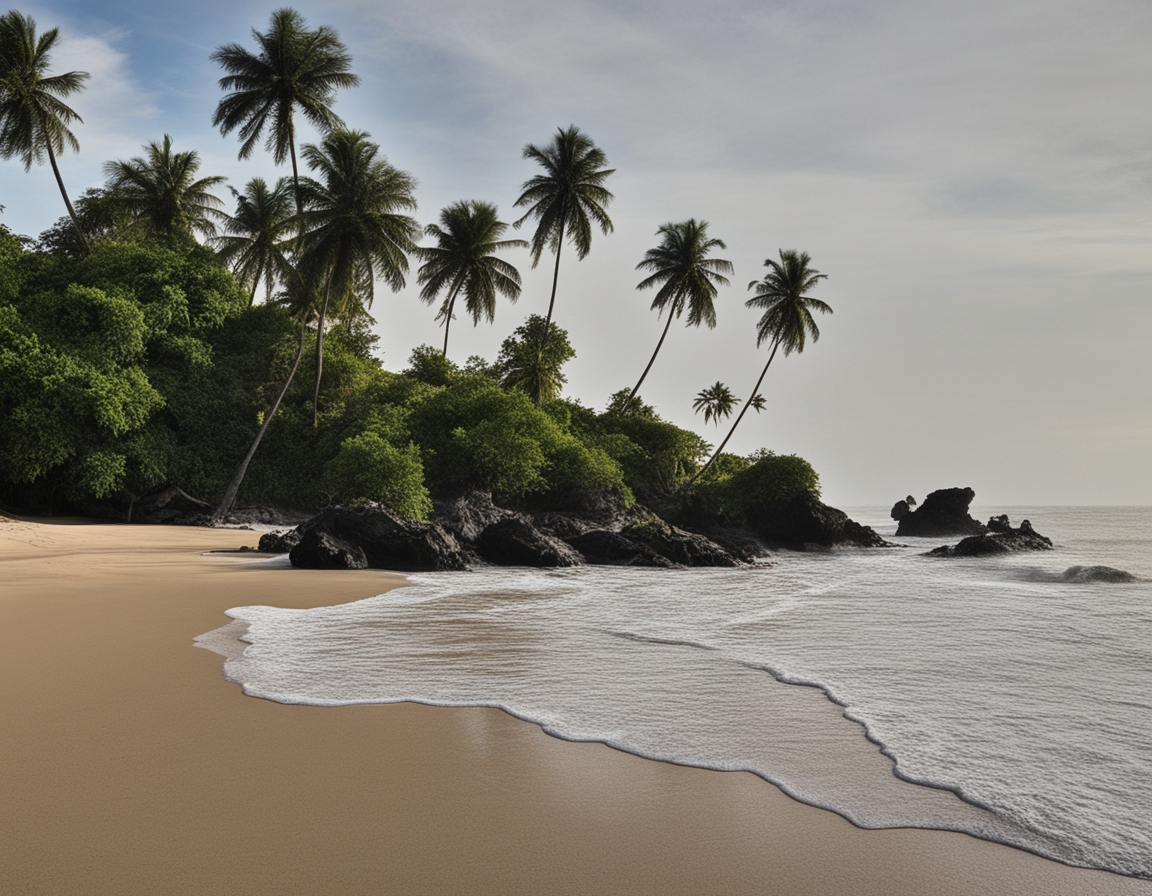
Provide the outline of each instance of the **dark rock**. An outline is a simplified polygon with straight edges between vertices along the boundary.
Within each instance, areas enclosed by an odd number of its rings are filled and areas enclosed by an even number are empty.
[[[565,542],[540,532],[530,523],[515,516],[491,524],[485,528],[476,541],[476,547],[482,558],[493,564],[505,566],[554,567],[569,567],[583,564],[583,558]]]
[[[1127,571],[1105,566],[1071,566],[1060,576],[1063,581],[1075,583],[1090,583],[1094,582],[1117,583],[1128,583],[1137,581],[1136,577]]]
[[[130,521],[135,523],[201,525],[206,523],[213,510],[210,504],[189,495],[174,485],[168,485],[138,499],[132,504],[129,514]]]
[[[589,563],[604,565],[621,565],[666,568],[672,568],[679,565],[655,551],[651,546],[637,541],[620,533],[607,530],[590,530],[567,539],[568,543],[582,554]]]
[[[933,537],[955,535],[977,535],[988,531],[986,527],[970,516],[968,511],[975,494],[972,488],[950,488],[931,492],[917,509],[901,516],[896,536],[912,536]]]
[[[809,545],[824,547],[845,546],[892,546],[873,530],[852,520],[842,511],[824,504],[812,493],[804,493],[787,500],[765,501],[750,507],[745,514],[750,528],[765,541],[801,549]]]
[[[726,550],[707,537],[670,526],[662,521],[653,519],[627,528],[621,533],[632,540],[648,546],[658,554],[679,565],[707,567],[736,567],[743,564]]]
[[[288,553],[301,541],[301,534],[295,529],[282,532],[271,532],[265,533],[260,537],[257,550],[266,553]]]
[[[740,534],[729,531],[709,533],[711,540],[726,550],[735,558],[745,564],[751,564],[761,561],[770,556],[770,553],[760,541],[749,534]]]
[[[358,545],[351,544],[324,531],[313,529],[303,535],[297,544],[291,549],[290,558],[292,565],[298,568],[313,569],[364,569],[369,565],[364,552]]]
[[[492,524],[516,515],[513,511],[496,506],[493,502],[491,493],[477,490],[473,490],[452,498],[436,500],[432,520],[452,534],[463,544],[471,545],[478,541],[482,532]]]
[[[899,521],[911,512],[911,505],[905,500],[896,502],[889,514],[893,520]]]
[[[378,504],[371,503],[361,508],[330,507],[296,528],[302,537],[313,531],[325,532],[363,551],[369,567],[402,571],[438,571],[467,569],[466,557],[455,537],[437,524],[417,521],[401,516]]]
[[[1024,520],[1018,528],[1012,528],[1006,515],[989,521],[997,527],[987,534],[971,536],[963,539],[955,546],[943,546],[930,551],[929,555],[947,557],[967,557],[1052,549],[1052,543],[1050,539],[1035,532],[1028,520]]]

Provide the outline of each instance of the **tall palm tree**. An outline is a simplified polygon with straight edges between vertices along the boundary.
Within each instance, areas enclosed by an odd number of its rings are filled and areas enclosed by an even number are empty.
[[[371,306],[376,277],[383,279],[394,291],[403,288],[408,267],[407,253],[415,252],[420,229],[416,220],[402,212],[416,210],[415,179],[377,157],[379,148],[366,133],[339,130],[328,135],[319,146],[306,144],[301,153],[317,178],[306,178],[300,183],[303,198],[305,235],[301,266],[307,280],[324,285],[318,319],[316,358],[316,383],[313,406],[315,425],[318,419],[318,400],[322,371],[324,326],[329,309],[335,299],[337,312],[346,317],[360,299]]]
[[[293,226],[292,193],[287,178],[279,178],[271,188],[263,178],[253,178],[241,193],[230,187],[237,204],[235,216],[223,215],[225,234],[212,239],[220,258],[231,267],[242,283],[250,284],[250,305],[254,299],[260,280],[265,282],[265,302],[270,301],[276,282],[286,275],[288,264],[285,252],[289,229]]]
[[[13,9],[0,17],[0,156],[6,158],[19,157],[27,170],[47,157],[68,212],[85,251],[88,243],[64,185],[56,159],[67,147],[78,152],[80,144],[68,126],[83,119],[61,99],[80,91],[89,76],[88,72],[75,71],[53,76],[47,74],[51,52],[59,37],[59,28],[54,28],[37,37],[34,19]]]
[[[461,294],[475,326],[483,315],[491,323],[494,319],[497,292],[514,303],[521,293],[521,278],[516,268],[492,254],[505,249],[529,246],[525,240],[500,240],[508,225],[498,219],[496,205],[475,201],[461,201],[448,206],[440,214],[440,225],[430,224],[425,229],[425,234],[436,239],[437,246],[418,248],[418,255],[425,260],[418,272],[418,282],[423,284],[420,298],[430,305],[445,288],[448,292],[436,318],[444,320],[445,332],[443,355],[447,353],[449,328],[456,298]]]
[[[767,362],[758,379],[750,397],[743,407],[725,438],[708,461],[688,484],[689,486],[703,475],[721,453],[750,406],[762,407],[764,402],[756,403],[760,386],[778,350],[782,348],[786,357],[793,352],[802,353],[810,336],[812,342],[818,341],[820,333],[811,312],[832,313],[832,309],[827,303],[806,294],[827,276],[811,268],[809,253],[792,250],[780,250],[780,263],[770,258],[764,261],[769,270],[763,280],[751,282],[747,288],[757,290],[746,306],[765,309],[757,325],[757,347],[767,341],[771,342],[772,348]]]
[[[296,150],[296,109],[323,134],[345,127],[343,121],[330,109],[337,89],[359,85],[359,78],[350,71],[351,58],[335,30],[325,25],[310,31],[301,15],[289,7],[272,12],[267,33],[251,30],[258,48],[255,54],[233,42],[220,47],[210,55],[228,74],[218,82],[227,95],[219,102],[212,121],[226,135],[238,127],[241,144],[239,158],[246,159],[268,128],[264,146],[272,153],[276,165],[291,160],[298,215],[303,210]]]
[[[147,156],[105,163],[105,172],[109,180],[109,189],[128,211],[143,223],[152,236],[163,238],[189,237],[196,232],[210,237],[216,230],[215,219],[222,217],[222,201],[211,193],[209,189],[223,184],[227,178],[216,176],[194,179],[201,165],[197,151],[173,152],[171,136],[165,134],[162,143],[153,142],[143,146]]]
[[[713,420],[718,426],[721,419],[730,417],[737,403],[736,395],[724,384],[719,381],[698,393],[693,403],[694,410],[699,413],[703,410],[705,423]]]
[[[706,257],[715,249],[726,249],[725,242],[707,236],[708,222],[691,219],[683,222],[663,224],[656,233],[663,238],[659,246],[648,250],[636,269],[653,272],[638,285],[637,290],[663,284],[654,297],[651,307],[661,312],[668,309],[668,318],[653,355],[623,407],[625,411],[639,390],[655,361],[673,320],[688,308],[687,325],[698,326],[702,323],[713,329],[717,325],[714,304],[718,285],[728,285],[729,281],[722,275],[733,272],[733,265],[725,260]]]
[[[615,169],[604,168],[608,161],[603,151],[575,126],[559,130],[551,143],[541,147],[529,143],[523,150],[523,158],[538,162],[546,171],[525,181],[515,206],[529,209],[514,225],[518,229],[530,216],[538,221],[531,243],[532,267],[537,266],[546,247],[556,256],[550,301],[542,337],[546,343],[551,322],[556,294],[561,247],[566,237],[573,243],[579,260],[585,259],[590,250],[594,222],[605,236],[614,229],[605,208],[614,197],[603,185]]]

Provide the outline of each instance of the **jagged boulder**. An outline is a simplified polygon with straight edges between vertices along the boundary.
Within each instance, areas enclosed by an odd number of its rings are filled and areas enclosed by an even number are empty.
[[[301,541],[301,535],[295,528],[285,531],[266,532],[260,537],[257,550],[261,552],[279,554],[288,553]]]
[[[1134,575],[1126,571],[1106,566],[1084,566],[1076,565],[1068,568],[1061,576],[1062,581],[1077,583],[1092,583],[1096,582],[1111,583],[1128,583],[1138,581]]]
[[[969,536],[953,546],[943,546],[928,552],[931,556],[952,557],[967,557],[1052,549],[1052,540],[1034,531],[1029,520],[1024,520],[1018,528],[1012,528],[1006,515],[990,519],[987,534]]]
[[[901,500],[895,503],[889,514],[893,520],[900,521],[911,512],[911,507],[906,500]]]
[[[795,549],[802,549],[812,545],[820,547],[852,546],[869,547],[891,545],[873,530],[852,520],[842,511],[824,504],[812,493],[804,492],[786,500],[764,501],[752,505],[744,511],[748,525],[758,536],[766,541]]]
[[[491,563],[503,566],[524,566],[549,568],[582,565],[585,559],[565,542],[541,532],[526,520],[516,517],[510,517],[488,525],[476,541],[476,548],[482,558]]]
[[[369,565],[364,551],[359,547],[318,529],[313,529],[302,536],[290,552],[290,561],[294,567],[309,569],[364,569]]]
[[[432,520],[454,535],[461,544],[472,545],[480,538],[482,532],[492,524],[517,515],[512,511],[495,505],[491,493],[477,490],[470,490],[460,495],[435,501]]]
[[[626,529],[621,533],[633,540],[649,547],[657,553],[674,563],[685,566],[720,567],[735,567],[744,565],[724,548],[705,536],[676,528],[658,520],[649,520]]]
[[[979,535],[988,531],[987,527],[970,516],[969,508],[975,496],[974,489],[965,487],[942,489],[930,493],[916,510],[911,510],[900,518],[896,536],[937,537],[955,535]]]
[[[675,568],[678,564],[657,552],[651,546],[628,537],[619,532],[600,529],[584,532],[568,538],[568,543],[582,554],[588,563],[602,565],[615,565],[666,568]]]
[[[302,537],[313,531],[324,532],[350,545],[354,545],[363,550],[368,567],[404,571],[442,571],[467,569],[467,559],[455,537],[438,524],[418,521],[401,516],[378,504],[371,503],[359,508],[331,507],[298,526],[297,530]]]

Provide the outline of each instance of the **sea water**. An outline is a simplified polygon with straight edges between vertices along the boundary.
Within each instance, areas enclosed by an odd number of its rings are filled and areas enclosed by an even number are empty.
[[[452,706],[497,706],[567,739],[599,741],[645,757],[717,769],[753,771],[801,800],[833,810],[862,827],[912,826],[963,831],[1073,864],[1152,879],[1152,508],[1045,508],[1007,508],[1014,522],[1026,517],[1055,543],[1054,551],[972,559],[929,558],[927,549],[956,539],[896,539],[906,547],[774,554],[771,565],[735,570],[669,570],[593,567],[559,570],[495,569],[411,576],[414,585],[346,605],[304,611],[248,606],[228,611],[236,622],[197,641],[226,655],[225,673],[249,694],[282,702],[324,705],[409,701]],[[1137,575],[1135,583],[1069,583],[1060,577],[1072,565],[1109,565]],[[857,508],[851,515],[891,538],[895,527],[881,508]]]

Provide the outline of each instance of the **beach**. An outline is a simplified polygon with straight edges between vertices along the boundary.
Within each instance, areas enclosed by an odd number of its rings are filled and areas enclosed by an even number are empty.
[[[225,624],[228,608],[257,604],[301,609],[356,600],[405,584],[402,575],[374,571],[319,572],[273,567],[251,554],[205,553],[253,544],[257,535],[244,531],[0,519],[0,893],[6,894],[425,893],[1152,894],[1152,882],[1075,868],[961,834],[921,830],[862,830],[830,812],[800,804],[753,774],[687,768],[643,759],[597,744],[564,742],[496,709],[430,707],[410,704],[333,707],[289,706],[245,696],[221,676],[221,656],[192,646],[195,637]]]

